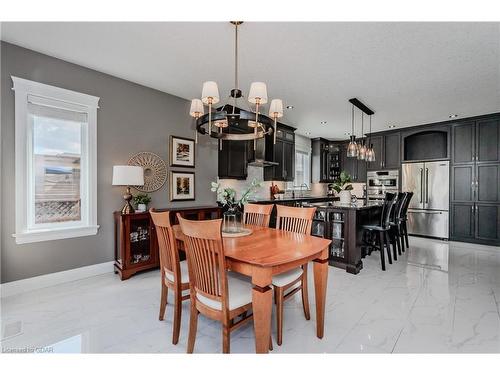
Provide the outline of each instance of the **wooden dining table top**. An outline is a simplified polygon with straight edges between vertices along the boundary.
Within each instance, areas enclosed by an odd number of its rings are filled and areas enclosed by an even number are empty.
[[[231,258],[240,262],[266,267],[273,267],[308,258],[327,248],[331,242],[331,240],[304,234],[296,233],[259,226],[244,225],[253,231],[250,235],[239,237],[223,237],[224,251],[226,258]],[[177,239],[182,241],[183,235],[179,225],[173,225],[174,234]]]

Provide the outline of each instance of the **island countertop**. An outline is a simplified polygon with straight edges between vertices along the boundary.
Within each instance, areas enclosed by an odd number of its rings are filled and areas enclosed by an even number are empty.
[[[358,200],[358,202],[354,204],[343,204],[338,201],[333,201],[325,203],[322,202],[318,203],[304,203],[303,206],[312,207],[317,207],[318,209],[339,210],[352,210],[357,211],[366,210],[381,206],[381,203],[375,202],[371,202],[365,203],[364,200]]]

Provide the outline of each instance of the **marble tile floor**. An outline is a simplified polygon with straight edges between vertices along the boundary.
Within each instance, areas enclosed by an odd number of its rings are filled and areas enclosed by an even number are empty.
[[[359,275],[352,275],[336,268],[330,268],[326,311],[325,336],[322,340],[315,337],[315,322],[314,295],[311,278],[310,297],[312,320],[304,320],[299,294],[285,304],[284,341],[280,348],[275,343],[273,353],[397,353],[500,352],[500,248],[439,241],[410,237],[411,248],[384,272],[380,268],[378,252],[364,259],[364,268]],[[2,351],[6,352],[14,348],[25,348],[48,352],[133,353],[185,353],[188,328],[189,302],[184,302],[180,341],[177,346],[171,345],[172,323],[172,306],[168,305],[165,321],[157,321],[160,287],[158,270],[140,274],[122,283],[115,274],[107,274],[26,293],[2,299],[1,311],[2,329]],[[200,315],[195,353],[221,353],[221,330],[219,324]],[[250,324],[232,333],[231,353],[254,353],[254,327]],[[273,314],[273,338],[276,331]]]

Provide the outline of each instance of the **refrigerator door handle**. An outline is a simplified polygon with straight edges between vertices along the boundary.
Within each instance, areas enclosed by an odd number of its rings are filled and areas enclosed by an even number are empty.
[[[423,168],[420,168],[420,203],[423,203]]]
[[[428,203],[429,193],[429,182],[428,177],[429,175],[428,168],[426,168],[425,183],[426,188],[425,191],[425,203]]]

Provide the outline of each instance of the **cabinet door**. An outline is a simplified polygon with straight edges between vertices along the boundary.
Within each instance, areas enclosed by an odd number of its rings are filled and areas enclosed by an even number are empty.
[[[379,170],[383,169],[382,165],[383,147],[383,136],[375,136],[371,138],[371,143],[375,152],[375,160],[376,161],[367,163],[367,169],[370,170]]]
[[[284,180],[284,164],[283,155],[284,143],[281,141],[277,141],[275,145],[274,146],[274,162],[278,163],[278,165],[273,167],[273,177],[275,180],[282,181]]]
[[[451,237],[457,239],[472,239],[475,237],[474,224],[474,203],[455,203],[451,205]]]
[[[295,155],[294,144],[286,142],[283,145],[283,170],[284,176],[283,176],[285,181],[293,181],[295,172],[294,165],[295,167]]]
[[[382,165],[384,169],[398,169],[400,166],[400,134],[399,132],[387,135],[384,138],[384,143],[383,147],[384,155],[383,165]]]
[[[451,183],[452,189],[451,196],[451,200],[457,202],[472,202],[475,200],[474,191],[475,187],[474,178],[474,165],[463,165],[461,166],[456,166],[452,167],[451,172],[451,177],[452,181]]]
[[[497,162],[497,164],[478,164],[476,167],[476,188],[477,198],[476,198],[478,202],[500,202],[500,166]]]
[[[363,160],[357,160],[356,182],[358,182],[363,183],[367,181],[367,162]]]
[[[476,238],[481,240],[497,242],[500,241],[500,205],[476,204],[475,213],[475,230]]]
[[[500,119],[496,118],[496,119],[481,120],[476,122],[476,159],[480,162],[484,161],[487,162],[496,162],[500,161]]]
[[[469,163],[474,161],[475,151],[475,127],[473,122],[471,123],[466,123],[462,124],[454,125],[452,129],[452,160],[454,164],[463,163]]]
[[[247,152],[248,146],[248,141],[222,141],[222,150],[219,150],[218,155],[218,174],[219,178],[224,178],[245,179],[247,176],[247,164],[248,156]]]

